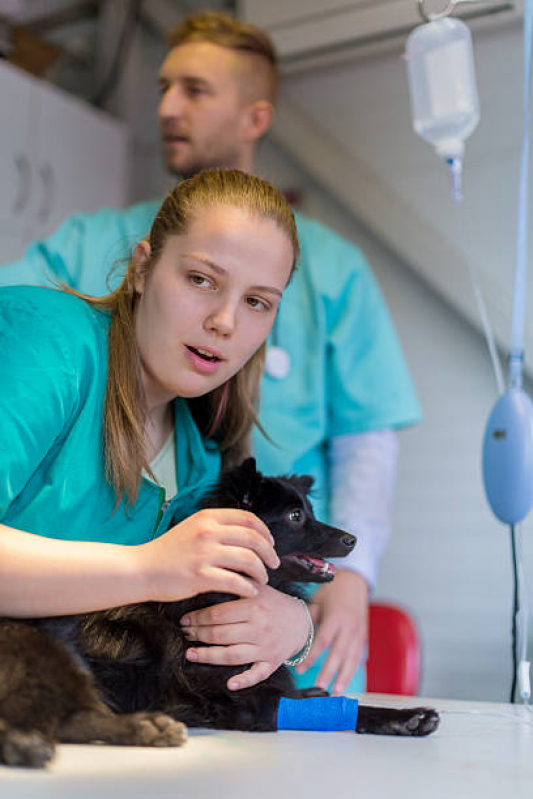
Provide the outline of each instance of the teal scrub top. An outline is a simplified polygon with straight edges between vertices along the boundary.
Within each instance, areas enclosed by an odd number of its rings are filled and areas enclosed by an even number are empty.
[[[175,400],[176,468],[179,493],[166,504],[163,489],[143,477],[135,507],[126,509],[124,500],[115,513],[115,495],[106,479],[102,440],[103,414],[107,372],[109,315],[92,307],[83,300],[63,292],[45,288],[13,287],[0,289],[0,498],[0,522],[25,531],[57,539],[95,541],[131,545],[143,543],[164,532],[172,519],[177,523],[197,510],[199,498],[216,481],[220,467],[220,456],[216,448],[203,441],[183,399]]]
[[[252,445],[260,468],[268,474],[295,472],[312,474],[315,478],[313,501],[318,517],[328,520],[328,442],[332,437],[412,424],[420,420],[420,410],[415,392],[391,318],[379,288],[362,252],[355,246],[321,224],[296,214],[301,251],[298,269],[284,295],[269,343],[283,348],[289,354],[290,366],[287,376],[280,379],[264,374],[261,391],[260,420],[270,439],[255,431]],[[160,198],[124,209],[103,209],[94,214],[82,214],[71,217],[46,241],[32,244],[20,261],[0,268],[0,284],[21,282],[41,284],[54,275],[83,293],[100,295],[108,292],[107,276],[110,270],[148,231],[160,204]]]
[[[315,511],[320,518],[328,521],[328,442],[333,437],[413,424],[420,419],[420,410],[415,392],[391,318],[379,288],[360,250],[320,224],[297,215],[301,252],[299,266],[283,296],[269,343],[283,348],[289,356],[289,369],[285,377],[277,378],[265,373],[261,388],[260,420],[272,441],[268,441],[257,429],[254,435],[254,448],[261,466],[268,473],[291,472],[311,474],[316,478],[312,496]]]

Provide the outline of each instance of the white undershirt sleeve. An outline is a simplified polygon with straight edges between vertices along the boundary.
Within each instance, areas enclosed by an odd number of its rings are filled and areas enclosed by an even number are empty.
[[[395,481],[398,446],[397,435],[393,429],[389,428],[370,432],[337,436],[330,440],[328,452],[330,475],[330,523],[357,536],[357,543],[352,553],[346,558],[331,560],[340,568],[347,568],[363,574],[371,589],[375,587],[380,559],[389,537],[391,529],[392,501]]]

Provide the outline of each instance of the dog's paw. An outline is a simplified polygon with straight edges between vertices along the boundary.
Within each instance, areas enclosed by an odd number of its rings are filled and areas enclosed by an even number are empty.
[[[404,711],[405,717],[391,722],[392,729],[390,734],[410,736],[425,736],[434,732],[438,727],[440,720],[439,713],[431,708],[415,708]]]
[[[135,741],[133,745],[143,746],[164,747],[175,747],[183,745],[187,739],[187,729],[184,723],[175,720],[163,713],[159,712],[151,713],[137,713],[132,715],[131,719],[134,725],[135,733]]]
[[[438,712],[430,708],[423,707],[403,709],[361,706],[359,707],[356,731],[360,733],[387,735],[414,736],[426,736],[434,732],[438,727],[440,720]]]
[[[11,730],[4,737],[0,751],[0,761],[10,766],[42,768],[53,759],[55,752],[55,744],[38,732],[34,731],[24,732],[16,730]]]

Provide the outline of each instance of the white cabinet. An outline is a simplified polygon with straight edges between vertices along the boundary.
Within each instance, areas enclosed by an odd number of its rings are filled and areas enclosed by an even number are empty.
[[[5,63],[0,63],[0,101],[2,112],[0,127],[0,264],[18,257],[30,240],[47,236],[69,215],[78,211],[92,211],[104,205],[125,205],[127,189],[128,139],[125,125],[74,97]]]
[[[24,237],[25,231],[30,225],[29,209],[31,193],[31,183],[30,146],[32,130],[34,126],[34,109],[31,102],[31,81],[27,80],[17,81],[16,71],[0,64],[0,103],[2,108],[0,126],[0,234],[2,246],[2,260],[12,257],[14,248],[20,247],[19,243]]]

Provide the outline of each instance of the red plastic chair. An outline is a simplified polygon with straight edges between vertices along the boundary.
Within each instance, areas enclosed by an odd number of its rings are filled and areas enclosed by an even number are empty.
[[[417,695],[419,687],[421,668],[421,651],[419,634],[415,621],[409,613],[395,605],[387,603],[371,603],[369,607],[369,637],[367,667],[367,691],[370,692],[405,695]]]

